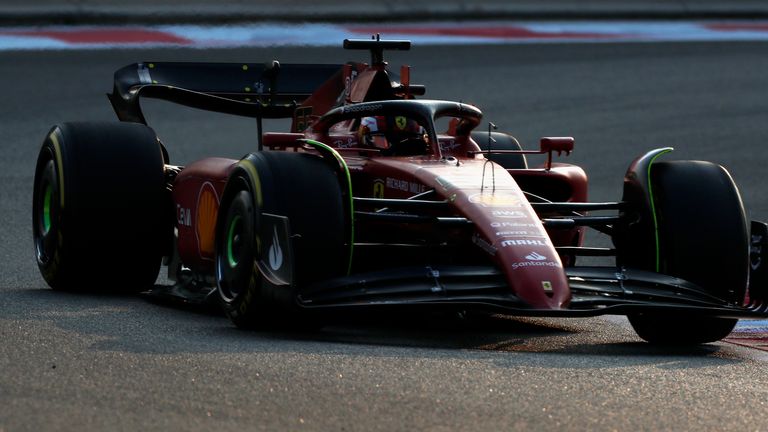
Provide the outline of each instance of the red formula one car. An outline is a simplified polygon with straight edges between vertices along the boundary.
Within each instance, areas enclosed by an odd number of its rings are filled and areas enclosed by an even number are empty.
[[[105,285],[197,302],[217,300],[238,327],[298,324],[344,309],[416,306],[517,315],[562,317],[625,314],[641,338],[654,343],[700,343],[720,340],[732,330],[738,318],[768,317],[765,266],[768,230],[762,222],[748,225],[739,193],[726,169],[708,162],[663,160],[671,148],[654,149],[630,163],[620,202],[586,203],[587,176],[580,167],[551,161],[554,153],[571,152],[575,141],[569,137],[542,137],[539,150],[523,150],[512,136],[486,129],[479,108],[458,102],[418,99],[426,89],[410,82],[409,67],[402,67],[399,78],[386,68],[384,50],[409,50],[410,42],[377,40],[344,40],[344,48],[370,50],[372,62],[337,65],[284,64],[138,63],[117,70],[110,100],[122,123],[65,123],[54,127],[43,142],[35,175],[33,221],[35,253],[43,277],[53,289],[77,290]],[[140,97],[161,98],[196,108],[256,118],[259,127],[256,150],[241,159],[205,158],[183,167],[171,165],[168,153],[142,115]],[[615,248],[582,247],[586,228],[611,236]],[[291,132],[262,133],[264,118],[292,118]],[[154,286],[162,260],[168,267],[173,286]],[[542,167],[527,167],[526,153],[549,155]],[[604,266],[577,266],[579,256],[604,257]]]

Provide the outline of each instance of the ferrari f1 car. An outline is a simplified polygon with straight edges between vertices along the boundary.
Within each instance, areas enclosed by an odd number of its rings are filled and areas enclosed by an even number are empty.
[[[640,337],[652,343],[706,343],[726,337],[740,318],[768,317],[765,265],[768,236],[767,224],[747,221],[738,190],[725,168],[705,161],[666,161],[671,148],[654,149],[632,161],[624,178],[623,199],[613,202],[587,202],[587,176],[579,166],[553,162],[553,155],[574,150],[573,137],[544,137],[538,150],[523,150],[516,138],[485,126],[480,109],[465,103],[423,99],[425,87],[411,83],[409,66],[402,67],[398,76],[387,68],[384,51],[410,49],[410,41],[344,40],[344,48],[371,51],[371,62],[333,65],[298,64],[136,63],[117,70],[110,100],[120,123],[64,123],[53,127],[43,143],[36,166],[33,211],[34,245],[39,269],[51,288],[144,290],[190,302],[217,301],[237,326],[249,328],[302,324],[350,308],[434,307],[449,310],[530,316],[581,317],[608,314],[625,314]],[[255,118],[258,129],[254,151],[239,160],[211,157],[182,166],[172,165],[167,149],[146,122],[140,106],[141,97],[158,98],[201,109]],[[587,228],[611,237],[614,248],[582,246]],[[262,119],[292,118],[291,132],[262,132]],[[172,286],[155,285],[162,262],[167,266]],[[529,168],[527,154],[546,154],[546,163]],[[584,256],[603,265],[578,266]]]

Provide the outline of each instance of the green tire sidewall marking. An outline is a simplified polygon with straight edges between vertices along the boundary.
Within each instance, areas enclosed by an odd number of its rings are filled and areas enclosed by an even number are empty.
[[[647,170],[647,177],[649,197],[654,228],[655,252],[655,271],[660,272],[661,261],[660,252],[660,243],[658,219],[656,210],[651,178],[651,168],[656,160],[661,156],[672,151],[669,147],[668,149],[664,149],[652,157]]]
[[[263,207],[263,197],[261,183],[259,174],[253,162],[247,159],[242,159],[238,164],[249,176],[253,190],[255,202],[257,206],[256,213],[260,212]],[[260,256],[261,252],[261,241],[258,226],[254,231],[254,238],[257,256]]]
[[[249,175],[251,179],[255,194],[256,202],[260,209],[263,205],[263,201],[260,178],[255,166],[252,162],[246,159],[242,159],[238,165],[244,169]]]
[[[331,147],[321,142],[309,139],[301,140],[301,141],[330,153],[334,157],[341,168],[346,180],[346,185],[348,190],[348,194],[350,214],[350,223],[352,227],[350,234],[349,259],[347,269],[347,275],[351,274],[352,269],[354,242],[354,206],[351,177],[349,169],[345,161],[337,151]]]
[[[65,194],[63,193],[64,189],[64,183],[63,162],[62,158],[61,147],[58,137],[59,130],[57,127],[54,131],[49,134],[49,138],[52,144],[53,144],[56,161],[57,168],[59,180],[59,190],[61,191],[60,196],[60,208],[64,209],[65,205],[64,204]]]
[[[230,222],[228,229],[226,245],[227,256],[227,260],[230,268],[235,268],[239,263],[238,259],[235,258],[233,248],[234,244],[235,230],[239,225],[241,217],[237,214]]]

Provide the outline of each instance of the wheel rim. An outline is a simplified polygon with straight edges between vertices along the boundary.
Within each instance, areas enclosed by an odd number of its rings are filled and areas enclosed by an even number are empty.
[[[240,256],[242,244],[241,239],[242,233],[240,232],[241,226],[241,217],[237,215],[230,221],[226,243],[227,259],[229,267],[233,269],[236,268],[240,261]]]
[[[242,293],[251,281],[253,269],[253,261],[255,256],[254,241],[254,231],[253,210],[251,198],[247,191],[241,191],[234,196],[228,208],[217,238],[216,269],[217,283],[221,297],[227,302],[232,302]]]
[[[47,161],[42,164],[42,168],[38,174],[33,207],[34,219],[33,229],[37,258],[40,263],[44,264],[48,262],[57,248],[59,217],[58,197],[59,193],[56,168],[51,154]]]
[[[53,187],[49,184],[45,189],[43,201],[42,228],[42,234],[47,235],[51,228],[51,201],[53,193]]]

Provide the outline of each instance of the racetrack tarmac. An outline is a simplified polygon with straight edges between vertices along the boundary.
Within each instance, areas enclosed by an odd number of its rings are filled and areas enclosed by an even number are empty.
[[[223,316],[157,305],[138,297],[59,293],[46,288],[34,264],[31,236],[32,171],[41,141],[53,123],[70,120],[112,120],[114,116],[104,94],[112,89],[112,71],[134,61],[222,61],[341,62],[351,59],[367,59],[368,55],[324,47],[232,50],[132,50],[5,53],[0,68],[5,97],[0,107],[0,233],[0,431],[85,430],[754,430],[763,430],[768,357],[761,352],[721,342],[691,349],[660,349],[643,344],[621,319],[550,320],[497,318],[489,320],[405,319],[399,315],[361,323],[339,322],[317,333],[259,333],[236,330]],[[634,157],[654,147],[674,146],[673,158],[713,160],[724,165],[734,175],[751,218],[768,220],[764,175],[768,160],[764,142],[768,132],[768,61],[765,43],[723,43],[689,44],[589,44],[504,46],[420,47],[387,56],[393,67],[405,62],[413,66],[412,82],[427,85],[427,96],[476,103],[500,129],[513,133],[528,147],[536,148],[539,136],[575,136],[576,152],[561,161],[581,164],[590,176],[592,201],[618,200],[624,171]],[[172,163],[183,164],[207,155],[239,157],[255,147],[253,122],[150,102],[148,118],[170,150]],[[94,254],[119,247],[119,226]],[[128,268],[115,263],[115,278]],[[606,245],[594,235],[589,244]]]

